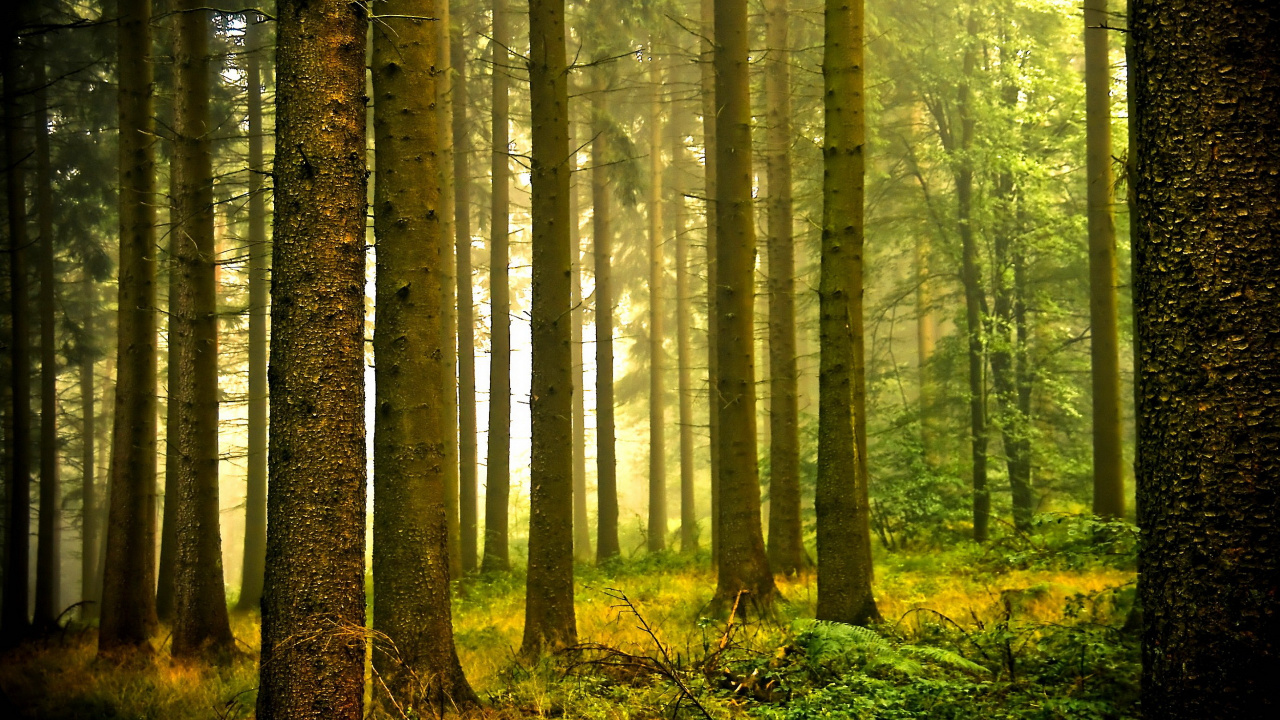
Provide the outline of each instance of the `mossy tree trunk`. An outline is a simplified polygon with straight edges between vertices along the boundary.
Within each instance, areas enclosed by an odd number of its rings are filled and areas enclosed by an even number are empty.
[[[373,663],[386,688],[376,693],[383,702],[404,712],[433,713],[455,705],[473,705],[479,702],[464,677],[453,641],[450,592],[450,558],[447,539],[450,425],[447,419],[451,344],[446,307],[452,275],[446,247],[455,240],[446,230],[442,181],[444,171],[451,170],[442,145],[441,126],[452,120],[437,111],[443,33],[434,21],[419,18],[441,17],[441,0],[385,0],[379,10],[390,18],[374,26],[372,63],[375,146],[374,225],[377,247],[374,347],[375,387],[373,582],[375,597],[373,627],[386,644],[375,641]]]
[[[1276,211],[1280,201],[1280,6],[1242,0],[1190,5],[1169,0],[1135,0],[1130,5],[1129,85],[1135,111],[1131,127],[1135,136],[1134,292],[1137,356],[1137,503],[1140,529],[1139,596],[1143,613],[1142,707],[1146,718],[1207,720],[1274,715],[1278,704],[1275,684],[1280,626],[1274,591],[1280,583],[1280,560],[1275,551],[1280,511],[1280,313],[1280,239],[1276,233]]]
[[[854,420],[854,391],[856,370],[855,313],[860,304],[855,301],[863,240],[865,112],[863,89],[863,6],[860,1],[826,0],[823,59],[825,121],[823,191],[823,221],[820,290],[820,368],[818,474],[816,495],[818,572],[817,618],[861,625],[880,619],[871,590],[872,571],[869,520],[865,476],[859,469]]]
[[[258,717],[277,720],[325,717],[335,720],[358,720],[363,717],[365,642],[365,539],[364,314],[366,186],[366,18],[362,7],[340,0],[279,0],[277,16],[277,116],[270,365],[269,373],[272,419],[270,429],[267,558],[264,585]]]

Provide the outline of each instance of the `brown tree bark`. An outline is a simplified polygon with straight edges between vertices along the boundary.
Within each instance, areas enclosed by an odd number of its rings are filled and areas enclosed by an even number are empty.
[[[249,197],[248,240],[249,271],[248,406],[245,533],[241,588],[237,606],[240,611],[260,608],[265,557],[266,531],[267,448],[268,417],[267,375],[270,249],[266,231],[266,190],[262,182],[266,168],[264,156],[263,89],[262,56],[265,51],[265,19],[251,12],[246,18],[246,73],[248,104]]]
[[[529,60],[532,130],[531,179],[532,201],[532,282],[531,481],[529,548],[525,624],[521,653],[528,658],[575,643],[577,636],[574,609],[572,507],[572,454],[564,451],[572,443],[571,424],[573,385],[571,372],[569,282],[571,267],[569,236],[568,89],[563,0],[529,0]]]
[[[2,65],[6,184],[9,234],[10,342],[10,446],[8,450],[11,472],[8,490],[9,504],[7,527],[4,596],[0,619],[5,644],[10,644],[24,637],[29,628],[30,520],[31,447],[30,326],[29,285],[27,265],[28,240],[25,173],[22,161],[25,152],[24,131],[19,100],[21,94],[20,25],[16,12],[7,12],[5,16]]]
[[[460,13],[454,13],[451,28],[451,65],[454,72],[452,95],[453,172],[455,197],[454,212],[458,337],[459,497],[459,550],[462,572],[473,573],[478,567],[477,473],[474,303],[472,279],[471,234],[471,189],[470,162],[472,149],[468,112],[470,102],[467,69],[467,48],[463,35],[467,18]]]
[[[175,534],[173,655],[193,656],[204,651],[223,652],[234,647],[227,611],[221,550],[218,462],[218,354],[212,157],[211,152],[209,35],[213,19],[200,0],[177,0],[172,46],[175,67],[174,150],[171,169],[174,184],[169,312],[169,351],[178,375],[169,379],[169,410],[177,436],[168,438],[178,475],[169,485],[177,491],[165,501],[174,505]]]
[[[440,192],[439,210],[445,232],[437,237],[442,246],[439,254],[445,276],[442,288],[443,317],[441,346],[445,365],[442,375],[442,420],[445,424],[444,465],[445,508],[447,533],[446,538],[450,577],[461,577],[459,494],[459,434],[457,366],[457,324],[456,267],[454,225],[455,203],[452,168],[442,160],[438,168]],[[437,124],[440,147],[451,155],[453,149],[452,128],[452,82],[450,40],[451,15],[448,0],[442,0],[434,26],[439,46],[437,88],[435,110],[439,116]]]
[[[766,556],[760,516],[760,493],[757,458],[754,323],[755,228],[753,223],[749,71],[749,41],[746,0],[714,0],[715,35],[716,163],[716,306],[712,316],[718,362],[714,401],[719,405],[719,536],[718,581],[713,604],[727,608],[744,592],[747,606],[765,613],[778,595]]]
[[[648,72],[650,88],[648,125],[649,139],[649,191],[647,204],[649,273],[648,283],[649,299],[648,317],[649,391],[649,452],[647,546],[648,552],[658,552],[666,548],[667,509],[665,427],[664,281],[663,226],[663,172],[662,149],[663,142],[661,97],[664,75],[650,37]]]
[[[608,138],[605,126],[606,108],[606,85],[598,75],[593,96],[593,138],[591,150],[593,223],[592,227],[595,285],[597,462],[597,563],[603,563],[620,555],[618,533],[618,498],[617,494],[614,404],[613,303],[611,259],[612,250],[611,203],[608,168]]]
[[[799,446],[794,278],[795,269],[792,207],[790,64],[787,0],[769,0],[765,6],[767,59],[765,85],[768,118],[766,139],[768,247],[768,311],[770,390],[770,454],[768,552],[772,571],[792,576],[803,569],[804,555],[801,522],[801,493],[799,477]]]
[[[1117,285],[1116,235],[1113,210],[1115,203],[1111,140],[1110,73],[1107,0],[1084,0],[1084,25],[1088,194],[1088,224],[1089,234],[1092,404],[1093,440],[1093,513],[1103,518],[1121,518],[1125,512],[1120,381]]]
[[[1280,660],[1280,615],[1276,611],[1276,588],[1280,586],[1280,559],[1275,552],[1280,508],[1280,362],[1280,240],[1275,232],[1280,186],[1280,6],[1243,0],[1194,5],[1168,0],[1135,0],[1130,6],[1129,88],[1133,98],[1135,143],[1134,288],[1137,357],[1139,592],[1143,618],[1142,708],[1152,720],[1192,718],[1207,720],[1274,715],[1278,704],[1274,670]]]
[[[488,572],[509,570],[508,509],[510,492],[511,354],[510,324],[509,247],[509,199],[510,195],[509,140],[509,99],[508,95],[511,34],[506,0],[493,0],[492,24],[492,171],[490,262],[491,352],[485,515],[485,539],[482,570]]]
[[[269,391],[273,403],[270,429],[267,556],[264,584],[258,717],[273,720],[315,718],[358,720],[363,717],[365,634],[364,550],[365,546],[364,306],[366,189],[365,82],[366,17],[362,7],[342,0],[280,0],[278,4],[275,198]]]
[[[452,120],[438,112],[442,78],[443,31],[430,18],[443,17],[441,0],[387,0],[380,7],[387,19],[374,27],[372,64],[375,144],[374,226],[377,243],[375,354],[374,522],[373,555],[374,608],[373,627],[381,640],[374,643],[373,663],[384,685],[376,684],[380,701],[405,713],[427,714],[479,702],[463,674],[452,637],[448,507],[450,424],[447,420],[451,343],[446,306],[452,279],[451,236],[446,225],[442,181],[449,164],[440,128]]]
[[[857,312],[863,236],[865,112],[863,61],[863,5],[861,1],[826,0],[823,59],[825,125],[823,191],[823,222],[820,291],[820,372],[818,472],[815,504],[817,516],[818,585],[817,618],[861,625],[880,619],[871,590],[872,568],[866,476],[859,468],[854,412],[857,366]]]
[[[117,366],[109,490],[109,506],[98,652],[105,654],[130,648],[143,649],[156,624],[155,516],[157,419],[155,209],[156,189],[154,152],[153,73],[148,57],[151,46],[151,3],[147,0],[120,0],[118,21],[120,200],[119,216],[121,229]]]
[[[96,340],[96,314],[98,310],[98,292],[95,279],[86,271],[83,277],[84,287],[84,315],[76,349],[80,390],[81,424],[82,503],[81,508],[81,600],[80,618],[86,623],[97,618],[100,599],[96,587],[96,572],[100,556],[99,489],[97,482],[97,445],[98,419],[96,413],[96,379],[94,375],[98,350]]]

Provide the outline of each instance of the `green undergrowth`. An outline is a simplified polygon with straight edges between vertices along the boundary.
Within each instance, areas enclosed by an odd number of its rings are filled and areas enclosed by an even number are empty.
[[[757,718],[761,720],[946,718],[1136,718],[1139,653],[1131,622],[1134,578],[1131,528],[1049,516],[1028,534],[1008,532],[987,545],[879,554],[875,597],[884,621],[867,628],[814,621],[815,579],[811,577],[778,580],[783,601],[769,617],[711,617],[708,605],[715,581],[705,557],[660,553],[598,567],[579,566],[576,605],[580,645],[533,664],[518,658],[524,605],[522,572],[472,577],[457,585],[454,619],[461,661],[491,716],[600,719],[693,718]],[[0,716],[43,718],[250,718],[256,695],[257,616],[237,616],[234,629],[244,651],[224,666],[172,662],[164,636],[156,640],[153,655],[120,665],[95,658],[93,629],[75,629],[0,655]]]

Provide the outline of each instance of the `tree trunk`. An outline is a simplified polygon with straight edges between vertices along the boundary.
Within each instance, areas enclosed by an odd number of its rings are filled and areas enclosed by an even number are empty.
[[[219,527],[217,313],[216,296],[213,181],[209,113],[210,86],[209,37],[212,17],[200,9],[202,0],[179,0],[176,7],[173,54],[175,67],[174,153],[171,169],[176,191],[172,206],[175,216],[171,225],[170,355],[176,355],[177,378],[170,376],[169,412],[176,415],[177,436],[168,438],[177,465],[176,496],[166,497],[166,504],[174,503],[175,537],[173,654],[179,657],[196,655],[203,651],[226,651],[234,646],[227,614]]]
[[[443,245],[439,254],[445,276],[442,288],[443,318],[441,346],[445,363],[442,376],[442,420],[445,424],[444,465],[445,506],[447,533],[446,538],[450,577],[461,577],[459,497],[459,435],[457,367],[457,324],[456,267],[454,225],[455,205],[452,168],[442,160],[438,165],[440,192],[439,212],[445,231],[437,237]],[[435,108],[438,115],[439,147],[452,155],[452,76],[449,65],[451,58],[449,0],[441,0],[438,4],[438,20],[433,22],[439,41],[437,91]]]
[[[569,235],[568,94],[563,0],[530,0],[529,60],[532,130],[531,180],[532,200],[532,279],[531,484],[528,573],[522,654],[529,658],[577,642],[574,610],[572,508],[572,455],[563,451],[571,445],[572,384],[570,341],[569,277],[571,270]]]
[[[619,556],[618,520],[613,379],[614,375],[613,334],[613,304],[611,258],[612,249],[611,200],[609,190],[607,131],[605,126],[606,108],[606,87],[602,79],[598,77],[593,96],[594,131],[591,152],[595,297],[596,376],[597,461],[597,562],[602,563]]]
[[[590,563],[592,553],[587,513],[587,499],[585,449],[585,423],[583,341],[584,309],[582,305],[582,278],[579,197],[576,181],[578,143],[574,131],[574,125],[569,123],[569,140],[571,177],[570,204],[570,251],[572,267],[570,278],[570,301],[572,310],[571,337],[572,362],[574,387],[578,390],[573,397],[573,515],[575,560]]]
[[[454,217],[458,328],[459,505],[459,550],[462,572],[471,573],[477,569],[477,476],[474,303],[472,281],[471,237],[471,192],[470,163],[472,148],[467,113],[470,101],[467,73],[467,56],[463,30],[465,21],[461,13],[454,13],[450,49],[454,78],[452,90],[452,114],[454,193]]]
[[[702,119],[704,154],[704,193],[706,205],[706,240],[707,311],[708,325],[707,335],[708,363],[707,376],[710,490],[711,502],[711,558],[713,567],[719,564],[720,512],[720,404],[715,396],[718,385],[718,341],[715,328],[717,285],[717,171],[715,159],[717,155],[716,131],[718,106],[716,93],[715,38],[715,0],[700,0],[700,17],[701,41],[700,48]]]
[[[57,349],[55,310],[56,302],[56,282],[54,256],[52,182],[46,79],[44,39],[38,39],[33,64],[35,109],[37,177],[36,200],[40,246],[38,307],[41,331],[40,497],[34,622],[38,627],[53,628],[61,612],[61,494],[58,450]]]
[[[446,307],[451,282],[451,237],[446,226],[442,182],[446,165],[441,127],[452,119],[438,112],[443,34],[434,22],[420,18],[442,17],[440,0],[387,0],[381,12],[392,17],[374,27],[372,67],[376,158],[374,220],[377,245],[375,352],[374,535],[373,539],[374,629],[386,643],[375,642],[373,663],[386,688],[377,695],[400,712],[435,713],[455,704],[473,705],[479,701],[464,678],[453,641],[450,598],[450,562],[447,539],[450,425],[447,421],[451,343]]]
[[[1275,211],[1280,199],[1280,6],[1241,0],[1192,5],[1164,0],[1137,0],[1130,5],[1130,86],[1135,110],[1136,180],[1134,291],[1138,376],[1137,502],[1140,528],[1139,595],[1143,611],[1142,705],[1145,717],[1215,719],[1273,716],[1278,705],[1274,671],[1280,658],[1275,591],[1280,582],[1280,558],[1275,553],[1280,505],[1280,345],[1280,243],[1275,232]]]
[[[1088,195],[1088,221],[1090,277],[1091,357],[1094,491],[1093,513],[1103,518],[1122,518],[1125,511],[1123,466],[1118,324],[1116,240],[1113,210],[1115,203],[1111,148],[1110,77],[1107,0],[1084,0],[1084,21]]]
[[[650,113],[648,118],[650,174],[649,195],[647,203],[649,266],[649,323],[648,342],[649,364],[649,464],[647,546],[649,553],[665,550],[667,521],[666,482],[664,355],[664,273],[662,203],[663,184],[662,141],[662,113],[661,95],[663,75],[651,38],[649,52]]]
[[[481,569],[486,572],[509,570],[509,531],[511,388],[510,291],[508,270],[509,260],[509,100],[508,95],[511,34],[506,0],[494,0],[492,18],[493,73],[492,78],[492,172],[490,267],[491,326],[491,364],[486,481],[485,543]]]
[[[81,422],[82,503],[81,514],[81,600],[80,618],[85,624],[97,618],[100,599],[96,592],[96,571],[100,554],[99,531],[99,504],[96,471],[97,456],[96,439],[97,434],[95,364],[97,353],[95,314],[98,308],[98,295],[96,281],[86,270],[83,277],[85,314],[77,346],[78,371],[80,384]]]
[[[928,235],[920,231],[915,238],[914,258],[916,279],[917,367],[919,425],[923,459],[927,467],[937,467],[939,460],[935,447],[936,439],[934,424],[934,390],[930,369],[930,361],[935,349],[937,328],[932,306],[932,299],[929,280],[931,250]]]
[[[26,262],[28,239],[26,198],[27,194],[22,162],[25,149],[22,109],[19,104],[21,64],[17,13],[7,12],[3,49],[3,103],[7,202],[9,233],[10,313],[11,346],[10,354],[11,445],[9,451],[12,472],[8,490],[9,500],[3,604],[0,619],[6,645],[23,637],[29,628],[29,582],[31,447],[30,327],[29,282]]]
[[[671,169],[667,202],[669,223],[675,246],[677,353],[677,385],[679,412],[680,501],[680,550],[686,554],[698,550],[699,532],[695,498],[695,485],[693,396],[691,331],[692,317],[689,258],[689,240],[687,232],[686,209],[687,178],[691,175],[689,157],[684,139],[689,132],[687,111],[673,102],[669,105],[671,116],[667,133],[671,155]],[[672,81],[687,81],[683,73]]]
[[[863,239],[865,113],[863,61],[863,6],[860,1],[826,0],[823,62],[825,119],[822,246],[820,289],[820,373],[818,474],[816,495],[818,571],[817,618],[861,625],[880,619],[871,590],[872,564],[865,474],[859,471],[854,415],[854,388],[857,369],[856,342],[858,276]]]
[[[716,303],[712,323],[717,340],[718,371],[715,402],[719,405],[720,515],[718,582],[713,604],[728,608],[741,593],[747,593],[747,605],[762,612],[771,607],[777,592],[765,552],[760,516],[760,495],[756,440],[756,399],[754,365],[754,287],[755,233],[753,221],[747,11],[745,0],[714,0],[715,46],[716,150]]]
[[[99,634],[99,652],[105,654],[129,648],[144,649],[157,621],[155,609],[156,398],[157,391],[156,342],[155,180],[153,98],[153,72],[149,58],[151,47],[151,3],[147,0],[120,0],[118,21],[120,202],[119,217],[121,230],[117,366],[102,611]]]
[[[365,596],[364,585],[366,466],[364,411],[364,306],[366,197],[365,74],[366,16],[361,7],[341,0],[279,0],[277,18],[277,118],[270,366],[269,377],[272,417],[270,429],[267,558],[264,585],[258,717],[274,720],[326,717],[336,720],[358,720],[363,717]]]
[[[249,200],[248,236],[249,288],[248,446],[247,452],[245,532],[241,590],[237,606],[240,610],[258,609],[261,603],[265,553],[266,531],[267,440],[268,424],[267,372],[269,291],[269,248],[266,233],[266,200],[263,179],[266,168],[264,157],[264,138],[266,131],[263,124],[261,55],[264,51],[265,19],[255,14],[246,17],[246,48],[248,99]]]
[[[770,0],[766,6],[766,45],[768,49],[765,83],[768,113],[767,148],[768,284],[770,376],[770,495],[768,549],[771,568],[777,574],[792,575],[802,571],[804,556],[801,523],[801,493],[799,481],[799,454],[794,272],[790,146],[792,141],[790,95],[787,0]]]

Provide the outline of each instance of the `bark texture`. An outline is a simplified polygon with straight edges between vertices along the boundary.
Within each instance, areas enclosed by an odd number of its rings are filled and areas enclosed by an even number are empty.
[[[340,0],[280,0],[277,15],[277,117],[270,366],[268,378],[273,410],[270,431],[267,555],[262,611],[262,649],[257,717],[272,720],[357,720],[363,717],[365,634],[364,553],[365,549],[364,298],[366,185],[365,76],[366,19],[362,7]]]
[[[716,51],[715,0],[700,0],[701,105],[704,154],[704,195],[707,206],[705,214],[707,224],[705,241],[707,288],[706,298],[708,323],[707,336],[708,359],[707,374],[709,454],[711,513],[710,531],[712,566],[719,563],[720,511],[720,404],[716,399],[719,359],[717,349],[718,340],[715,327],[717,286],[717,178],[716,155],[717,111],[715,55]]]
[[[823,188],[823,221],[820,290],[820,343],[818,473],[815,504],[817,516],[818,592],[816,615],[820,619],[863,625],[880,619],[871,590],[872,573],[869,517],[864,473],[859,472],[854,417],[856,361],[855,300],[860,284],[855,282],[863,244],[865,118],[863,88],[863,6],[860,1],[828,0],[825,9],[824,57],[823,62],[825,126]]]
[[[120,219],[121,236],[118,296],[117,365],[109,487],[107,532],[99,640],[99,653],[144,647],[157,622],[155,610],[156,564],[155,533],[157,395],[155,214],[156,190],[154,153],[153,72],[148,56],[151,42],[151,3],[147,0],[120,0],[118,20]]]
[[[719,408],[719,531],[718,582],[713,604],[727,608],[744,592],[746,606],[762,612],[770,609],[777,593],[766,555],[761,520],[761,503],[757,457],[754,327],[755,232],[753,219],[747,9],[745,0],[714,0],[715,33],[716,163],[716,306],[712,317],[718,362],[714,402]]]
[[[570,176],[568,144],[568,91],[563,0],[531,0],[529,5],[530,37],[529,61],[532,129],[531,181],[532,189],[532,355],[531,408],[532,428],[529,551],[523,655],[530,657],[576,643],[577,637],[574,609],[572,505],[572,452],[564,452],[572,443],[571,422],[573,386],[571,349],[569,208]]]
[[[1278,704],[1275,683],[1280,625],[1275,596],[1280,585],[1280,559],[1275,552],[1280,504],[1280,313],[1280,240],[1275,233],[1280,194],[1280,6],[1244,0],[1207,4],[1168,0],[1136,0],[1130,4],[1130,90],[1135,110],[1136,190],[1134,281],[1138,375],[1137,502],[1140,528],[1139,595],[1143,611],[1142,707],[1146,718],[1210,719],[1273,716]]]
[[[608,137],[605,126],[606,108],[605,83],[598,79],[593,97],[594,135],[591,148],[593,224],[592,228],[595,287],[597,461],[597,562],[602,563],[619,556],[618,521],[614,403],[613,302],[611,259],[612,241],[610,182],[608,171]]]
[[[374,516],[373,561],[375,643],[372,663],[382,679],[376,694],[388,707],[421,714],[442,712],[445,707],[475,705],[478,701],[462,672],[453,640],[450,598],[450,561],[447,538],[450,426],[446,398],[451,334],[445,330],[451,315],[444,309],[452,276],[445,247],[453,241],[445,228],[441,177],[448,167],[439,126],[450,119],[437,113],[436,101],[442,78],[440,31],[433,21],[415,18],[440,17],[440,0],[388,0],[381,5],[382,14],[393,16],[374,28],[372,64],[374,103],[375,161],[374,227],[377,242],[375,356]]]

